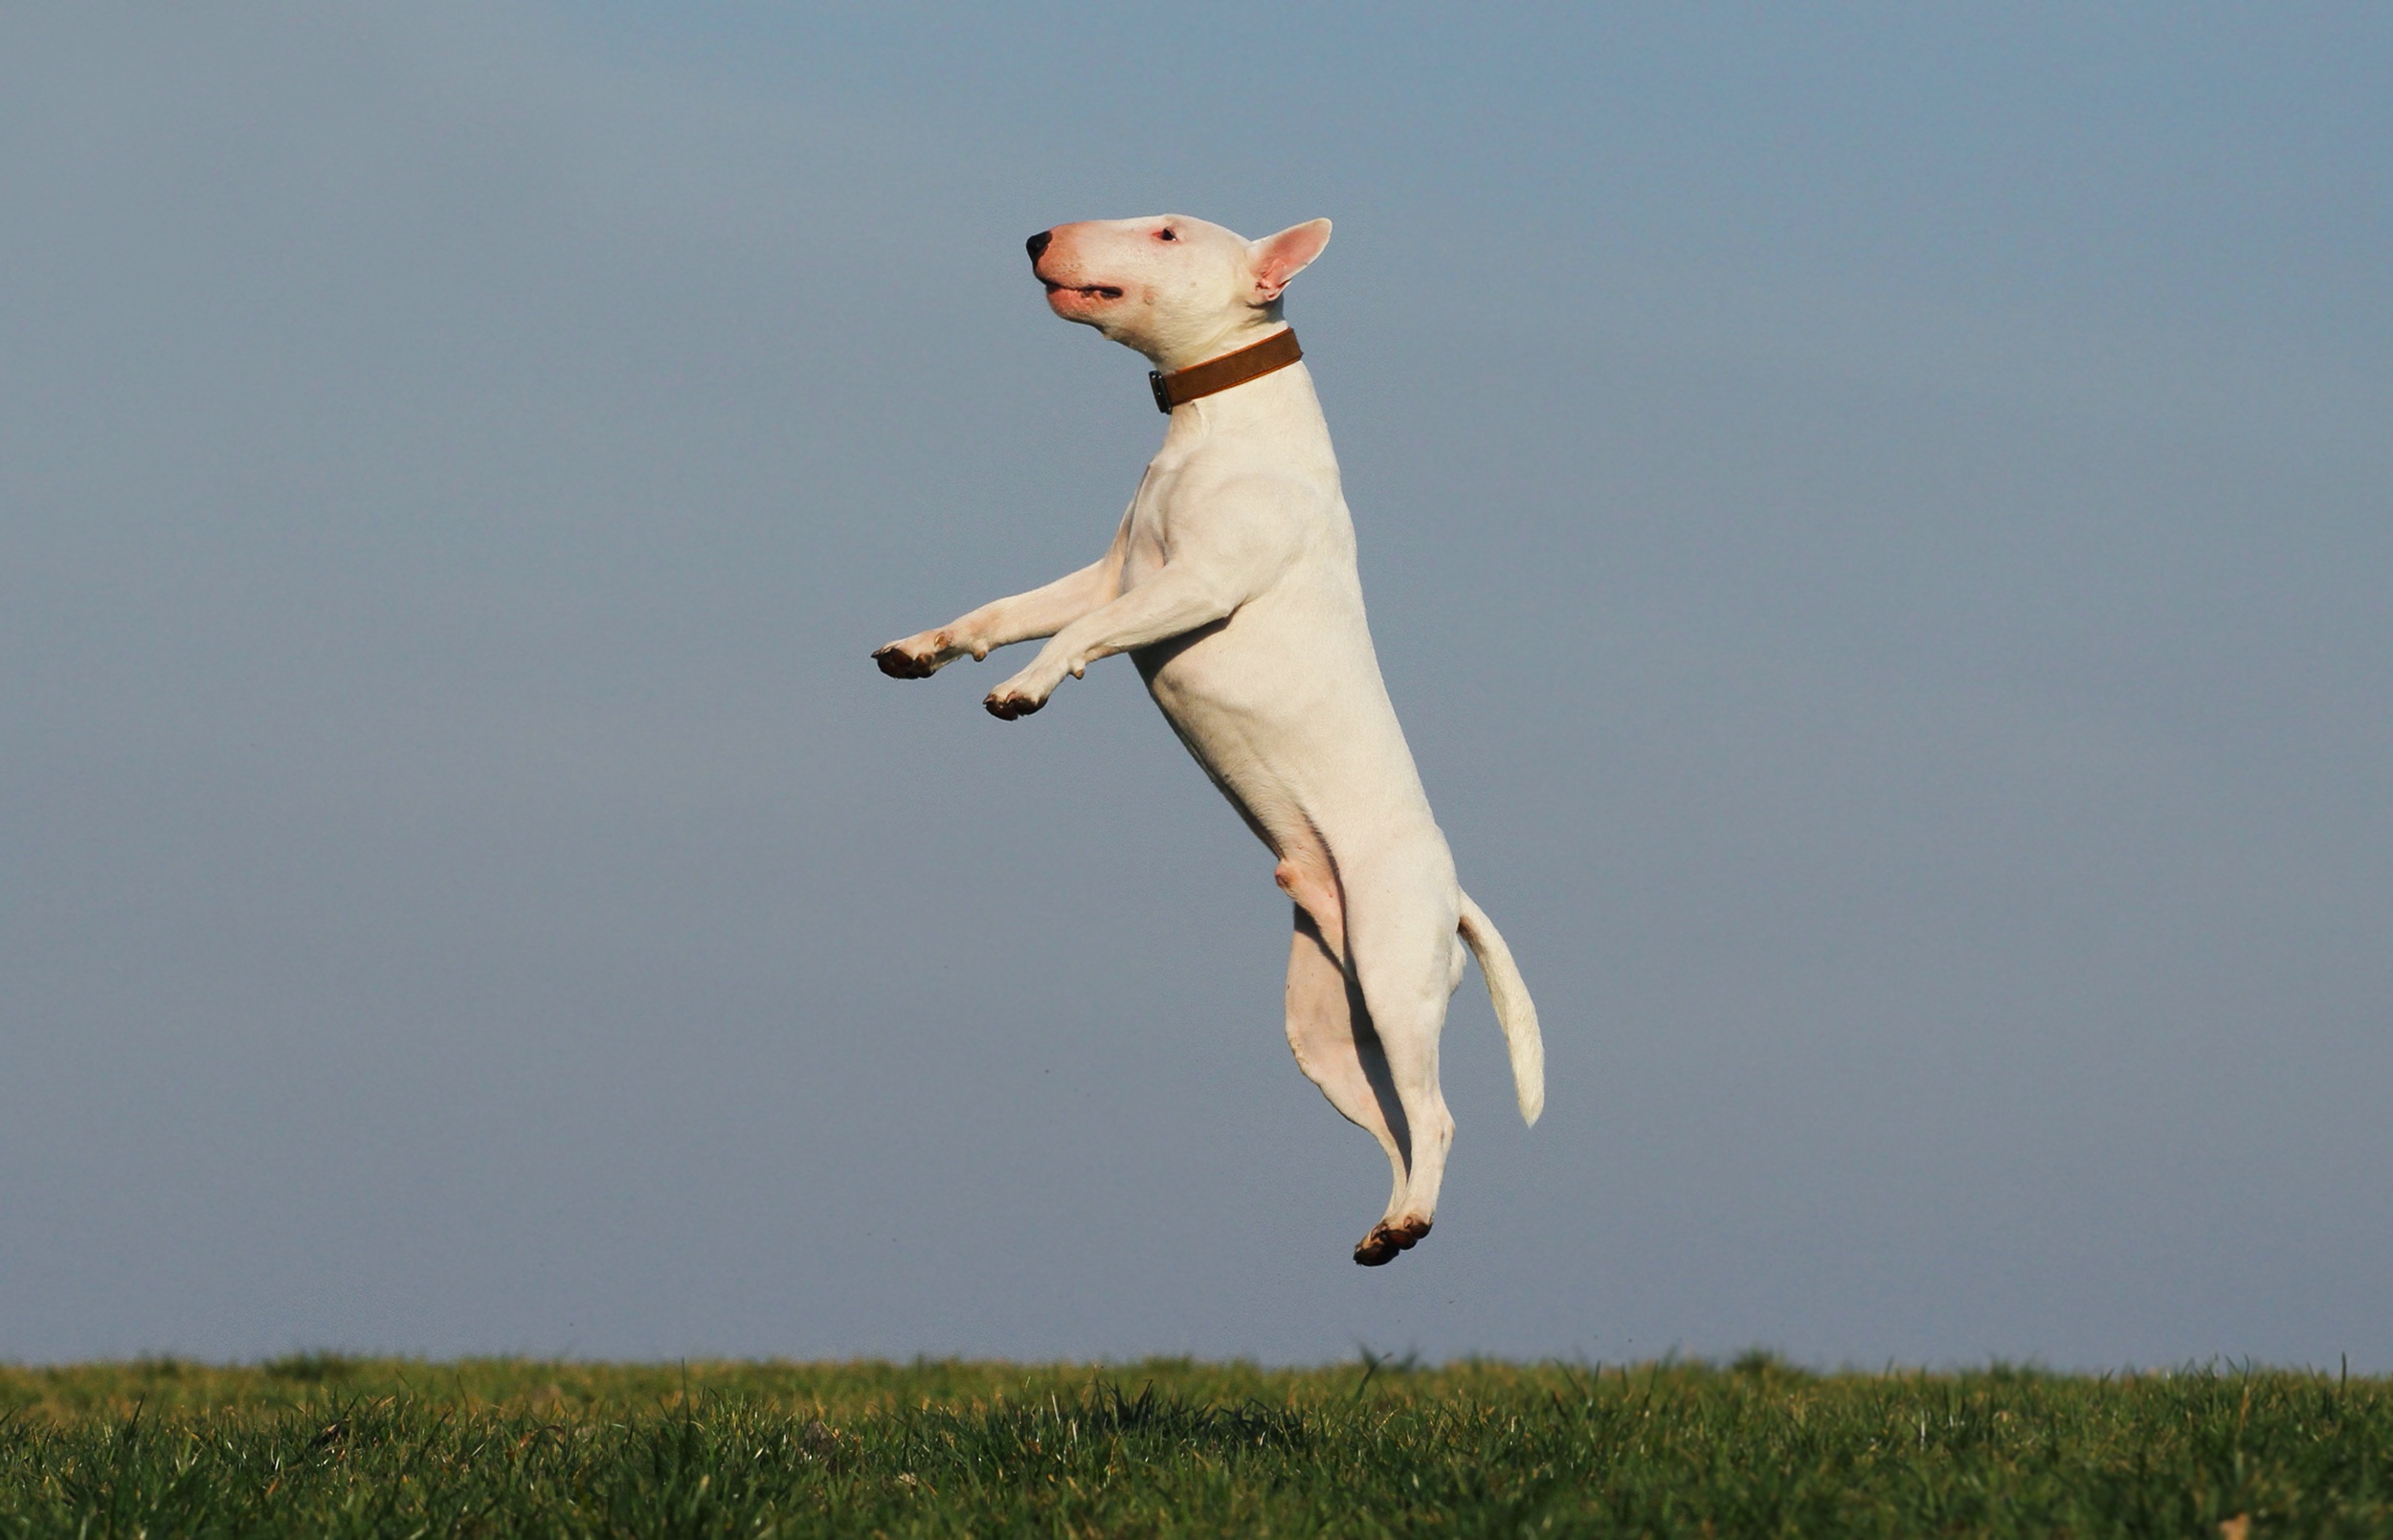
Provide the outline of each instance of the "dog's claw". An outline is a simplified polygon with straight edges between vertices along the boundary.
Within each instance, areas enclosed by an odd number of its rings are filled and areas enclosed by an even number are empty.
[[[900,679],[920,679],[931,677],[936,669],[931,662],[909,654],[897,644],[890,644],[875,651],[871,656],[883,673],[888,677]]]
[[[1038,712],[1044,703],[1016,697],[1002,698],[993,695],[984,700],[984,704],[991,714],[1002,720],[1010,721]]]
[[[1406,1219],[1402,1224],[1373,1224],[1372,1233],[1354,1244],[1354,1260],[1365,1267],[1385,1267],[1402,1251],[1412,1251],[1429,1232],[1429,1219]]]
[[[1391,1225],[1383,1222],[1375,1226],[1354,1248],[1353,1259],[1357,1264],[1367,1266],[1384,1265],[1401,1252],[1410,1249],[1430,1232],[1431,1221],[1409,1220],[1398,1225]]]

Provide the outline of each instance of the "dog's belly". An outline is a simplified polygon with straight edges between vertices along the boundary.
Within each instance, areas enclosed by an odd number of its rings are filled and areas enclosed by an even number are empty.
[[[1376,663],[1357,593],[1337,591],[1347,584],[1278,592],[1243,607],[1226,621],[1137,652],[1133,658],[1163,714],[1201,767],[1274,854],[1307,868],[1323,859],[1341,868],[1364,852],[1451,867]]]

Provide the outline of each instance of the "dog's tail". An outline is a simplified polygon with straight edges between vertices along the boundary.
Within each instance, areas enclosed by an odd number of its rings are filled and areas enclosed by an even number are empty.
[[[1504,939],[1485,913],[1466,894],[1462,895],[1459,932],[1477,958],[1497,1016],[1507,1039],[1520,1110],[1526,1123],[1533,1127],[1541,1114],[1544,1102],[1544,1054],[1536,1011]]]

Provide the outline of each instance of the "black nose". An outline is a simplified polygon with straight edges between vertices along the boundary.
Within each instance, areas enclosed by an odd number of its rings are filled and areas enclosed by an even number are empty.
[[[1052,233],[1043,231],[1031,236],[1026,240],[1025,245],[1028,255],[1035,263],[1051,243]]]

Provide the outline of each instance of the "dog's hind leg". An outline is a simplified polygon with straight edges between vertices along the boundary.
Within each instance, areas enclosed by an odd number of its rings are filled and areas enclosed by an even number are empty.
[[[1286,998],[1287,1036],[1299,1066],[1340,1113],[1376,1138],[1390,1160],[1394,1174],[1388,1213],[1395,1213],[1406,1191],[1409,1161],[1409,1134],[1402,1106],[1358,988],[1350,978],[1331,939],[1303,904],[1296,906]]]
[[[1385,1262],[1430,1232],[1454,1126],[1439,1083],[1439,1043],[1450,997],[1461,974],[1461,943],[1456,933],[1460,894],[1449,877],[1428,882],[1398,870],[1382,882],[1365,877],[1347,890],[1365,901],[1348,905],[1348,971],[1356,982],[1408,1133],[1404,1180],[1386,1216],[1356,1245],[1355,1261],[1368,1266]]]

